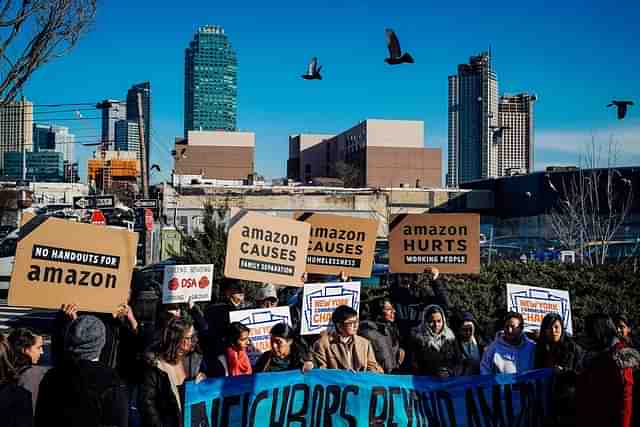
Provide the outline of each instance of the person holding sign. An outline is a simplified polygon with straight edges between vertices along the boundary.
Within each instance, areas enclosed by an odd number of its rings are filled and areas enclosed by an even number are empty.
[[[413,354],[412,364],[414,374],[419,375],[435,376],[444,379],[458,374],[461,360],[455,336],[447,324],[446,317],[443,309],[436,305],[430,305],[424,310],[420,325],[413,330],[411,334]]]
[[[377,363],[372,345],[367,339],[357,335],[359,321],[357,312],[351,307],[343,305],[336,308],[332,316],[332,321],[335,331],[331,332],[326,331],[321,334],[319,340],[313,345],[313,355],[315,364],[318,368],[347,370],[355,372],[368,371],[383,373],[382,369]]]
[[[509,312],[504,316],[503,330],[497,333],[495,339],[488,347],[483,356],[480,369],[482,375],[497,374],[511,374],[522,373],[533,369],[534,365],[534,354],[536,344],[523,334],[524,321],[521,314],[514,312]]]
[[[285,323],[278,323],[272,327],[270,332],[271,338],[271,350],[263,353],[256,363],[255,372],[274,372],[300,369],[305,372],[314,368],[312,356],[303,344],[298,339],[297,335],[291,327]]]

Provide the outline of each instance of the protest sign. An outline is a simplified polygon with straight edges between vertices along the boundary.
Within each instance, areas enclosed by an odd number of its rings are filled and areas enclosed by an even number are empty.
[[[229,313],[230,318],[230,322],[239,322],[248,327],[250,331],[249,336],[251,340],[251,345],[248,351],[252,365],[254,365],[262,353],[271,350],[270,331],[273,326],[279,323],[286,323],[291,326],[292,324],[290,310],[288,306],[278,307],[259,309],[233,311]]]
[[[310,225],[302,222],[240,210],[230,219],[224,276],[228,277],[251,281],[262,282],[291,286],[302,286],[306,259]]]
[[[545,315],[552,312],[559,314],[563,318],[565,332],[573,335],[571,309],[569,295],[568,291],[563,290],[551,289],[507,283],[507,298],[508,310],[517,312],[523,315],[525,331],[538,330]]]
[[[311,224],[309,245],[306,260],[306,271],[309,273],[337,275],[344,272],[348,277],[356,277],[367,278],[371,276],[378,226],[377,220],[359,218],[337,215],[322,214],[308,212],[300,214],[297,218],[298,221],[302,221]]]
[[[63,304],[77,304],[79,310],[110,313],[115,311],[118,305],[127,302],[136,252],[137,234],[126,230],[73,222],[44,216],[33,216],[21,226],[9,292],[9,304],[19,306],[27,306],[58,309]]]
[[[389,225],[389,265],[391,273],[421,273],[431,266],[436,267],[442,273],[454,273],[458,274],[479,273],[480,267],[480,252],[479,248],[480,230],[480,218],[478,214],[405,214],[395,215]]]
[[[552,389],[552,373],[550,369],[532,371],[521,375],[472,376],[443,380],[405,375],[388,375],[317,369],[309,372],[293,371],[211,379],[199,383],[187,382],[184,410],[184,426],[191,426],[310,426],[344,426],[359,427],[382,426],[443,426],[452,427],[507,426],[536,427],[544,425],[550,415],[550,404]]]
[[[163,283],[162,288],[162,304],[181,303],[189,302],[189,298],[194,302],[211,300],[212,288],[213,264],[201,264],[199,265],[168,265],[164,267]]]
[[[360,282],[339,282],[335,283],[305,284],[303,293],[301,335],[318,334],[326,329],[330,322],[333,313],[338,306],[345,305],[349,306],[358,312],[360,300]]]

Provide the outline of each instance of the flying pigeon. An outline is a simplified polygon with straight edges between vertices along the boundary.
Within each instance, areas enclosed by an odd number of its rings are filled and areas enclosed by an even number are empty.
[[[631,101],[620,101],[614,100],[609,104],[608,103],[607,107],[611,107],[615,105],[617,108],[617,116],[619,120],[621,120],[625,118],[627,112],[628,106],[632,106],[635,104]]]
[[[384,61],[391,65],[406,63],[414,63],[414,60],[410,54],[406,52],[403,55],[402,53],[398,39],[395,33],[392,29],[385,29],[388,51],[389,49],[389,58],[386,58]]]
[[[505,126],[492,126],[490,127],[493,132],[493,136],[497,138],[496,139],[502,138],[503,134],[503,132],[505,129],[509,129],[509,127]]]
[[[547,176],[547,181],[552,191],[553,190],[554,192],[558,192],[557,188],[554,185],[551,181],[552,180],[548,177]]]
[[[313,57],[310,62],[308,66],[307,73],[303,75],[302,76],[303,79],[308,80],[322,80],[322,75],[321,77],[320,72],[322,68],[322,66],[318,66],[318,61],[317,57]]]
[[[150,167],[150,171],[153,171],[154,169],[158,171],[159,172],[161,172],[159,165],[155,164],[154,164]]]

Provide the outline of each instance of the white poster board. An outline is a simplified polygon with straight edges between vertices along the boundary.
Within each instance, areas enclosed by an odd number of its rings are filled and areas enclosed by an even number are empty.
[[[536,287],[507,283],[507,300],[508,310],[517,312],[523,315],[525,331],[538,330],[545,315],[552,312],[558,313],[562,317],[565,331],[572,336],[573,335],[571,310],[569,292],[565,290],[552,289]]]
[[[169,265],[164,267],[164,275],[162,287],[162,304],[183,303],[188,302],[189,298],[194,302],[211,300],[212,288],[213,264],[200,264],[198,265]]]
[[[318,334],[325,330],[331,321],[332,314],[338,306],[345,305],[349,306],[358,312],[360,300],[360,282],[305,284],[303,292],[301,335],[305,335]]]
[[[283,307],[279,307],[233,311],[229,313],[230,318],[230,322],[239,322],[248,327],[250,331],[251,346],[248,350],[248,355],[253,366],[262,353],[271,350],[270,331],[273,326],[279,323],[286,323],[292,327],[292,321],[289,306]]]

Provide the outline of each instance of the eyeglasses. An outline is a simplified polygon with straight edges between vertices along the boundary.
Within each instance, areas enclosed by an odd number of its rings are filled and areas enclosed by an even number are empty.
[[[348,321],[341,323],[345,326],[355,326],[359,324],[359,320],[354,320],[352,321]]]

